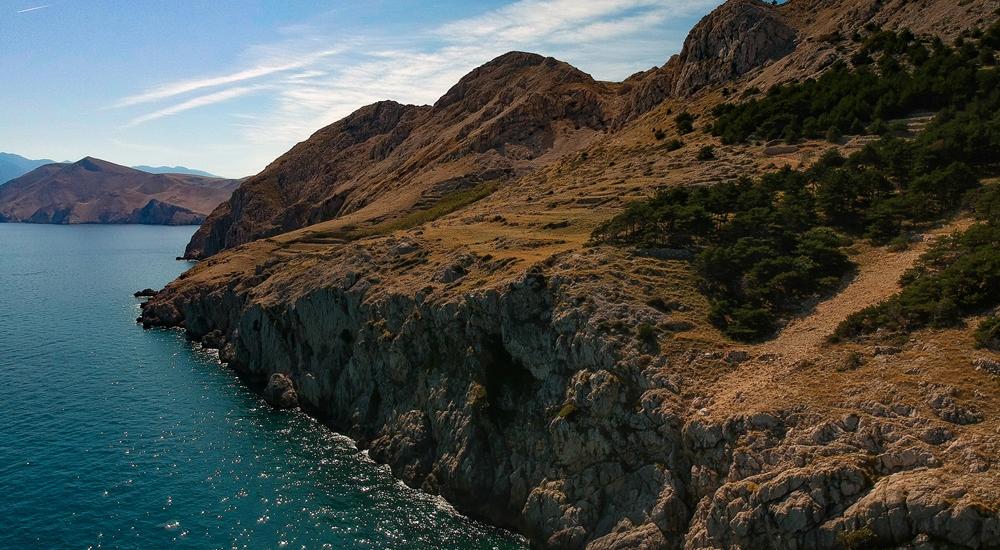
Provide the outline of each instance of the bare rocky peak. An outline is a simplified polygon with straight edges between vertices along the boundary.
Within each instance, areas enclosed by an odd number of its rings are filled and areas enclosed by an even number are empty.
[[[673,62],[679,66],[672,85],[673,92],[679,95],[686,95],[704,86],[727,82],[794,51],[797,31],[783,17],[779,7],[757,0],[730,0],[712,12],[694,27],[687,38],[680,54]]]
[[[505,90],[523,88],[533,85],[554,85],[570,83],[594,83],[593,77],[564,62],[532,53],[512,51],[498,57],[472,71],[462,78],[435,103],[434,108],[442,110],[460,103],[465,111],[474,112],[483,106],[499,93]]]
[[[798,33],[782,13],[783,8],[757,0],[730,0],[717,8],[698,23],[691,31],[685,41],[681,52],[673,57],[663,66],[632,75],[623,84],[624,106],[615,118],[615,126],[620,126],[649,111],[665,99],[672,96],[688,96],[708,86],[726,83],[752,72],[773,61],[788,55],[795,50]]]

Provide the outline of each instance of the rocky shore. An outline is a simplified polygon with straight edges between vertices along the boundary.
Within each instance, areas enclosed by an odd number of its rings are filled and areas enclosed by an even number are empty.
[[[657,259],[618,257],[606,249],[562,255],[522,270],[488,288],[456,293],[430,289],[409,294],[388,291],[379,281],[381,254],[420,256],[420,242],[387,240],[379,245],[345,249],[337,262],[321,265],[325,278],[291,289],[281,286],[280,271],[258,270],[258,286],[238,279],[212,287],[181,285],[151,299],[141,316],[144,326],[184,326],[191,337],[219,350],[222,361],[265,389],[268,400],[280,406],[300,406],[354,439],[408,484],[445,497],[461,511],[519,531],[550,548],[677,548],[730,547],[839,548],[847,536],[891,546],[932,542],[971,548],[992,548],[1000,541],[1000,519],[982,494],[995,478],[989,470],[995,458],[983,456],[956,430],[962,420],[926,417],[904,402],[846,402],[841,410],[778,402],[772,409],[717,410],[690,372],[717,373],[696,378],[719,378],[751,358],[750,354],[674,348],[655,353],[651,343],[606,327],[615,320],[664,326],[671,316],[636,299],[644,289],[603,276],[597,285],[578,276],[608,262],[630,273],[657,267]],[[490,269],[481,258],[468,268],[473,275]]]

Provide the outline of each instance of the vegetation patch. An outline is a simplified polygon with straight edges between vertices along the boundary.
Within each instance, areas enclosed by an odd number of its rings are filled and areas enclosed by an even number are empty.
[[[975,341],[977,347],[1000,351],[1000,317],[993,315],[982,320],[978,326],[975,333]]]
[[[918,39],[908,30],[874,32],[867,37],[861,50],[852,60],[854,68],[841,61],[818,78],[771,88],[766,95],[741,104],[723,103],[713,110],[716,119],[710,131],[728,144],[758,139],[838,138],[842,134],[863,134],[869,126],[887,128],[885,121],[917,111],[933,111],[962,107],[975,100],[978,89],[1000,87],[996,71],[983,71],[981,67],[992,67],[1000,39],[1000,24],[995,24],[977,41],[960,39],[953,48],[936,38],[925,42]]]
[[[297,241],[305,243],[326,243],[332,240],[347,242],[367,237],[388,235],[396,231],[410,229],[436,220],[444,216],[459,210],[490,195],[499,188],[500,181],[489,181],[468,189],[457,191],[444,196],[439,201],[429,208],[413,211],[401,217],[385,221],[371,226],[361,227],[350,225],[331,231],[308,231]],[[292,243],[285,243],[284,246],[288,246]]]
[[[693,124],[695,119],[694,115],[686,111],[684,111],[675,116],[675,124],[678,131],[681,135],[688,134],[694,130]]]
[[[851,315],[836,329],[835,338],[852,338],[871,333],[879,329],[906,332],[925,327],[940,328],[958,325],[963,317],[1000,304],[1000,218],[997,213],[986,208],[984,203],[1000,202],[1000,188],[992,184],[982,197],[976,213],[982,220],[964,232],[944,238],[934,245],[902,279],[903,291],[888,300]],[[983,321],[978,328],[975,337],[980,346],[986,347],[1000,335],[1000,325],[994,316]]]
[[[846,550],[861,550],[875,547],[875,542],[877,538],[874,532],[869,525],[860,528],[839,533],[838,539],[842,546]]]
[[[352,238],[358,238],[387,235],[396,231],[410,229],[433,221],[459,210],[492,194],[499,188],[500,182],[496,180],[482,183],[468,189],[454,192],[444,196],[439,201],[429,208],[411,212],[401,217],[383,222],[369,227],[356,228],[349,232]]]
[[[557,414],[558,418],[570,420],[578,411],[578,407],[572,402],[566,402],[560,409]]]
[[[979,51],[996,49],[989,40],[1000,35],[998,23],[977,42],[963,41],[952,48],[933,41],[925,57],[915,51],[926,47],[906,32],[873,34],[866,43],[866,52],[881,55],[877,69],[837,66],[819,79],[783,86],[761,98],[716,109],[715,131],[730,141],[785,135],[787,127],[816,128],[815,137],[822,137],[849,115],[863,122],[876,117],[875,106],[858,111],[852,106],[871,96],[877,106],[882,93],[901,95],[878,110],[878,116],[898,114],[914,107],[941,109],[922,133],[911,141],[888,135],[846,158],[832,149],[807,170],[782,169],[754,180],[746,178],[709,187],[663,189],[648,199],[628,205],[624,212],[595,228],[591,242],[654,248],[683,249],[692,253],[703,291],[709,299],[711,321],[733,339],[751,341],[769,338],[790,314],[838,287],[854,267],[844,250],[856,238],[884,245],[912,230],[951,215],[974,193],[980,195],[977,212],[1000,212],[1000,201],[993,192],[980,191],[979,177],[996,171],[1000,161],[1000,82],[996,68],[979,64]],[[957,317],[998,299],[998,232],[986,222],[936,248],[939,261],[928,260],[908,279],[904,299],[866,320],[854,319],[844,335],[866,330],[892,320],[901,328],[954,322]],[[835,117],[806,125],[804,121],[832,109]]]

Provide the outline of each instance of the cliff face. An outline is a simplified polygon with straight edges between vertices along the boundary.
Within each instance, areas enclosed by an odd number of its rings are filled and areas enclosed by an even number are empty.
[[[729,82],[772,61],[783,57],[796,49],[796,29],[786,22],[780,8],[758,0],[739,0],[725,3],[696,25],[689,35],[680,54],[673,62],[676,66],[672,89],[674,94],[686,95],[707,85]]]
[[[778,7],[733,0],[700,25],[685,49],[692,66],[674,61],[613,86],[598,83],[558,61],[512,53],[470,73],[431,108],[378,104],[319,132],[245,185],[242,198],[221,205],[212,216],[232,218],[235,232],[218,223],[203,225],[196,256],[231,246],[206,258],[143,305],[144,326],[180,326],[253,384],[270,386],[264,394],[284,407],[295,403],[350,436],[407,483],[444,496],[460,510],[521,531],[541,546],[555,548],[1000,548],[1000,392],[992,375],[971,366],[991,359],[972,347],[972,328],[922,331],[893,350],[829,343],[825,338],[840,319],[897,291],[894,282],[939,233],[928,232],[909,252],[875,248],[858,257],[859,273],[849,287],[765,345],[736,346],[711,326],[690,265],[661,250],[634,252],[586,244],[591,230],[633,198],[647,196],[660,186],[710,184],[784,165],[808,165],[832,145],[807,142],[777,153],[758,146],[725,146],[699,131],[684,135],[682,149],[669,151],[663,139],[677,137],[672,119],[682,108],[704,117],[723,97],[720,88],[778,81],[821,69],[813,54],[847,55],[818,36],[873,18],[897,25],[934,20],[975,21],[989,2],[926,2],[921,9],[857,1],[795,1]],[[409,229],[346,238],[342,227],[405,213],[443,188],[461,188],[488,167],[507,175],[493,195]],[[334,219],[248,242],[257,229],[278,222],[278,213],[306,217],[322,200],[281,211],[282,199],[296,205],[315,174],[337,175],[323,163],[356,154],[343,192]],[[795,49],[774,61],[785,41],[760,34],[794,28]],[[235,210],[259,200],[261,221],[243,225]],[[704,145],[714,145],[717,159],[702,163],[695,154]],[[688,75],[692,95],[674,95],[679,75]],[[723,84],[714,81],[749,67],[762,64]],[[401,180],[380,180],[390,165]],[[848,17],[861,4],[875,8]],[[303,178],[285,177],[301,166]],[[712,51],[731,61],[715,63]],[[704,41],[722,35],[720,46]]]
[[[85,223],[135,223],[177,225],[201,223],[206,214],[227,198],[238,185],[239,181],[178,174],[152,174],[88,157],[71,164],[51,164],[40,167],[0,187],[0,221],[62,224]]]
[[[350,436],[408,484],[445,497],[459,509],[516,529],[550,548],[715,548],[734,547],[841,548],[844,534],[857,533],[888,547],[927,539],[960,547],[992,548],[1000,538],[1000,520],[987,499],[996,497],[988,457],[957,424],[918,411],[919,402],[899,397],[884,403],[850,391],[831,410],[803,398],[748,397],[740,407],[714,396],[733,390],[726,377],[743,363],[757,364],[739,378],[765,381],[770,375],[750,374],[777,360],[757,351],[726,351],[647,341],[627,329],[644,324],[684,331],[684,322],[668,311],[696,307],[690,300],[650,306],[648,296],[665,291],[651,288],[644,274],[664,269],[664,262],[603,249],[559,255],[508,273],[492,257],[471,253],[444,262],[433,255],[433,243],[408,236],[341,248],[333,258],[275,260],[277,250],[261,243],[240,250],[244,258],[260,246],[272,260],[240,274],[221,273],[213,284],[178,281],[144,307],[143,322],[150,326],[183,324],[192,337],[220,350],[220,358],[249,379],[261,383],[277,372],[292,383],[301,406]],[[405,263],[415,267],[400,278],[427,281],[418,292],[405,292],[382,279]],[[793,393],[809,367],[786,364],[779,391]],[[452,288],[435,282],[455,261],[466,273]],[[232,268],[209,260],[206,269]]]

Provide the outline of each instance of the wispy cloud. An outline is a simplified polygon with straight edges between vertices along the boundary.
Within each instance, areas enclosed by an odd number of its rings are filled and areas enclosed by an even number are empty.
[[[168,84],[134,95],[123,98],[111,107],[124,107],[161,100],[207,88],[237,83],[287,71],[304,68],[326,57],[337,54],[338,50],[332,49],[313,53],[294,61],[279,63],[265,63],[229,74],[198,79],[187,80]]]
[[[35,11],[45,9],[51,7],[51,5],[39,5],[41,6],[37,6],[23,9],[17,11],[16,13],[19,14]]]
[[[154,120],[183,112],[189,110],[225,101],[261,90],[267,87],[262,85],[256,86],[248,86],[236,87],[205,95],[199,96],[181,103],[174,105],[133,118],[125,127],[131,127]]]
[[[252,113],[241,107],[229,123],[240,130],[246,143],[278,153],[321,127],[343,117],[362,106],[385,98],[407,103],[432,103],[470,69],[510,50],[528,50],[565,59],[603,79],[620,79],[636,71],[663,63],[682,41],[685,28],[669,33],[664,30],[673,21],[707,12],[722,0],[520,0],[503,7],[426,29],[392,35],[354,34],[305,25],[297,25],[287,41],[258,45],[246,51],[247,67],[229,72],[167,83],[118,100],[111,108],[125,108],[184,99],[184,95],[215,88],[219,90],[134,117],[127,125],[134,126],[210,104],[230,100],[260,91],[266,101],[256,103]]]
[[[382,99],[393,99],[408,103],[432,103],[469,70],[509,50],[525,49],[562,58],[585,52],[581,57],[590,63],[585,69],[599,71],[599,78],[622,78],[634,71],[664,62],[671,52],[666,50],[666,40],[652,34],[667,20],[703,12],[718,4],[720,0],[677,0],[666,6],[664,0],[601,0],[586,2],[575,0],[523,0],[474,17],[448,22],[415,37],[411,43],[370,39],[357,49],[364,54],[350,56],[351,64],[339,57],[327,66],[315,65],[291,78],[285,78],[277,88],[274,110],[259,114],[256,121],[239,121],[248,140],[257,143],[290,143],[300,140],[322,125],[339,119],[361,106]],[[636,57],[654,60],[650,64],[636,66]],[[421,44],[428,41],[440,44],[435,48],[422,48]]]

